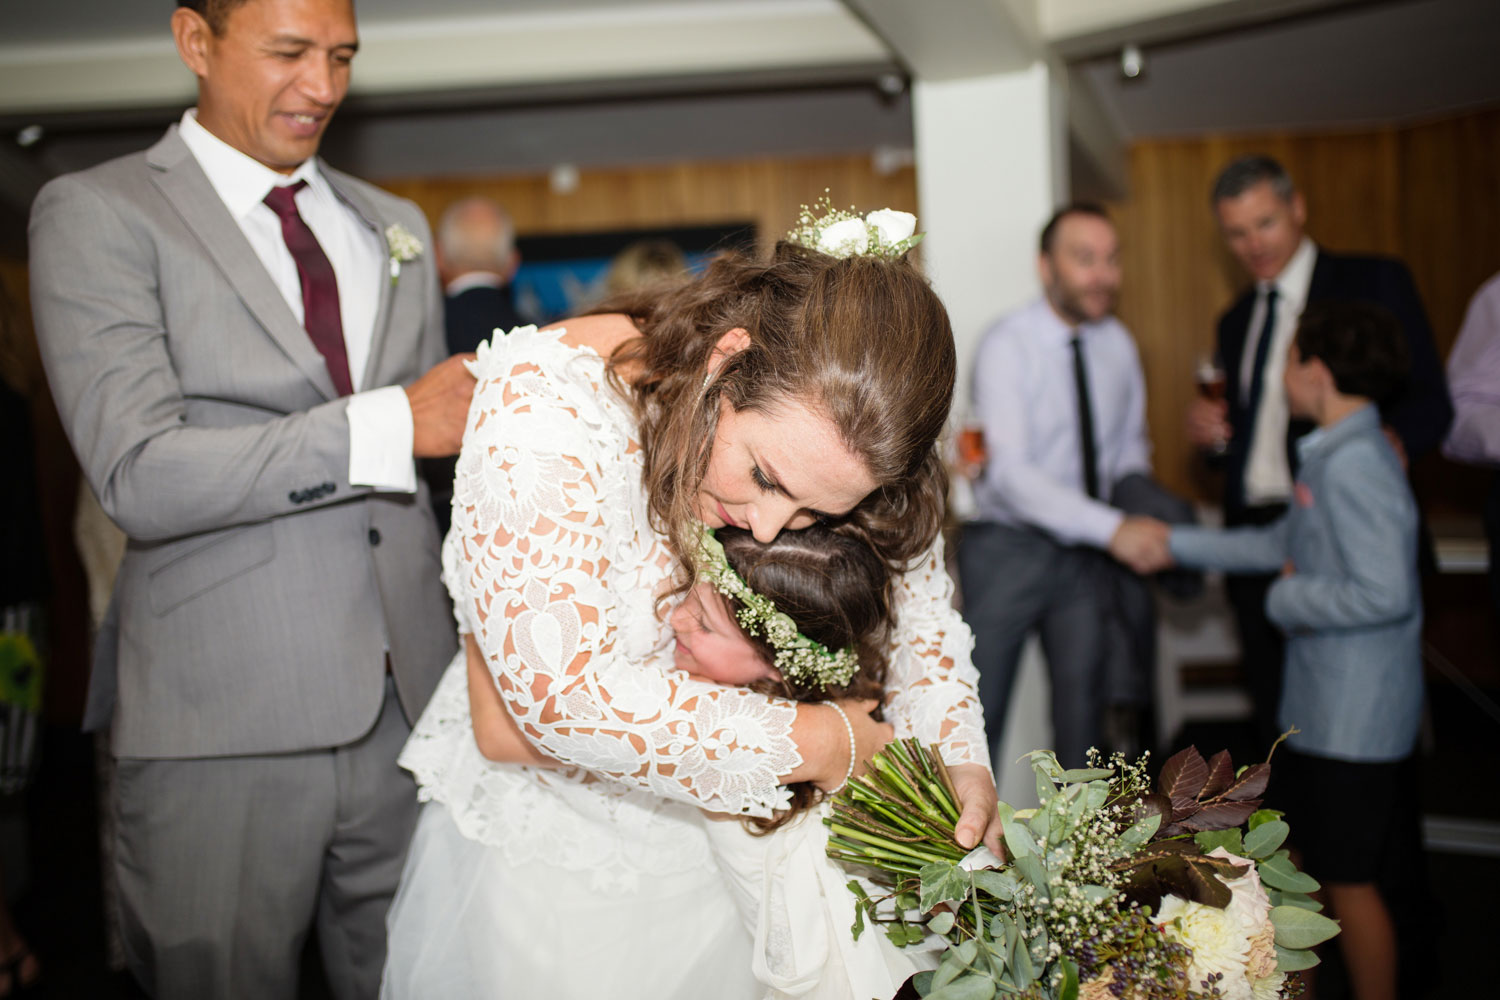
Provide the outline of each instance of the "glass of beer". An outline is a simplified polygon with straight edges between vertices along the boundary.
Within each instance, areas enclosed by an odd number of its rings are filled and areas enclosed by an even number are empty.
[[[956,449],[960,474],[971,479],[977,478],[985,464],[987,456],[984,441],[982,425],[970,419],[963,424],[956,437]]]
[[[1204,355],[1199,358],[1195,367],[1195,380],[1200,397],[1221,404],[1227,397],[1227,377],[1225,369],[1218,355]],[[1228,449],[1228,440],[1218,440],[1210,446],[1209,451],[1215,455],[1224,455]]]

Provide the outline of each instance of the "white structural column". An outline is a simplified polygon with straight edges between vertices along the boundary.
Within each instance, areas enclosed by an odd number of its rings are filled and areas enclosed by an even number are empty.
[[[979,337],[992,320],[1037,294],[1036,238],[1053,207],[1067,196],[1067,129],[1059,85],[1048,65],[1040,60],[1010,72],[935,81],[918,79],[912,86],[920,224],[928,234],[922,245],[926,269],[949,311],[958,346],[959,380],[954,416],[960,421],[969,404],[970,372]],[[1053,746],[1045,665],[1036,641],[1027,642],[1017,675],[995,769],[1000,796],[1019,808],[1035,803],[1035,782],[1028,762],[1017,758],[1031,750]],[[958,494],[954,499],[960,509],[973,502]]]
[[[928,233],[921,248],[927,270],[950,312],[959,353],[960,390],[955,409],[967,406],[970,368],[980,334],[993,319],[1037,293],[1035,239],[1054,206],[1067,197],[1067,126],[1061,85],[1048,65],[1040,60],[1015,71],[939,81],[919,79],[913,83],[913,110],[921,228]]]

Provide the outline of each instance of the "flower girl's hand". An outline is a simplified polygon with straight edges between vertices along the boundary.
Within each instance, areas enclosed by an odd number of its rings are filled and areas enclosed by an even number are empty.
[[[959,796],[960,818],[955,829],[955,837],[962,848],[973,848],[982,840],[991,851],[1001,856],[1001,825],[997,810],[997,795],[994,780],[988,769],[979,764],[948,765],[949,775]]]

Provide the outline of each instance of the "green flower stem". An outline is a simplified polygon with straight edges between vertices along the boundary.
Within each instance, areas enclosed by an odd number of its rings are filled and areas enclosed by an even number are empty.
[[[833,823],[830,828],[842,837],[862,842],[883,850],[927,862],[943,861],[948,859],[930,852],[920,850],[910,845],[890,841],[878,836],[874,836],[841,824]]]
[[[835,821],[842,822],[875,836],[883,837],[905,843],[921,843],[928,839],[925,835],[919,832],[914,836],[903,836],[888,826],[880,824],[869,817],[846,809],[835,808]]]
[[[876,801],[865,803],[870,812],[878,815],[892,825],[898,826],[914,834],[932,835],[932,828],[923,826],[909,813],[893,809],[885,803]]]
[[[926,786],[932,798],[956,825],[960,817],[960,814],[954,803],[950,801],[941,786],[936,781],[930,780],[926,782]]]
[[[877,756],[873,761],[877,770],[897,786],[908,803],[930,818],[940,823],[946,824],[946,820],[942,813],[931,805],[928,801],[907,783],[904,777],[890,764]]]

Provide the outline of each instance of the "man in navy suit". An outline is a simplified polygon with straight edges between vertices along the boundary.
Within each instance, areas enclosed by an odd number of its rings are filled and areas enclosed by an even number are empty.
[[[1380,408],[1384,430],[1403,462],[1414,461],[1441,444],[1452,418],[1452,406],[1425,312],[1407,267],[1396,259],[1333,254],[1319,248],[1305,235],[1306,205],[1283,166],[1271,158],[1257,155],[1238,158],[1223,169],[1213,188],[1212,201],[1226,244],[1255,282],[1219,319],[1217,350],[1227,376],[1227,397],[1224,401],[1196,400],[1188,412],[1189,439],[1202,447],[1225,445],[1225,524],[1269,524],[1284,513],[1296,470],[1295,441],[1313,428],[1310,423],[1289,417],[1282,375],[1288,348],[1303,308],[1313,302],[1336,300],[1371,302],[1385,308],[1396,318],[1405,336],[1412,367],[1404,386]],[[1276,577],[1271,575],[1229,576],[1226,587],[1235,612],[1259,737],[1266,746],[1275,735],[1275,715],[1280,692],[1283,653],[1281,636],[1264,615],[1266,591]]]
[[[456,201],[445,210],[437,230],[437,263],[444,286],[446,336],[449,354],[473,352],[480,341],[489,341],[497,330],[503,334],[524,323],[514,304],[511,282],[521,259],[514,246],[514,230],[507,212],[491,199],[477,196]]]

